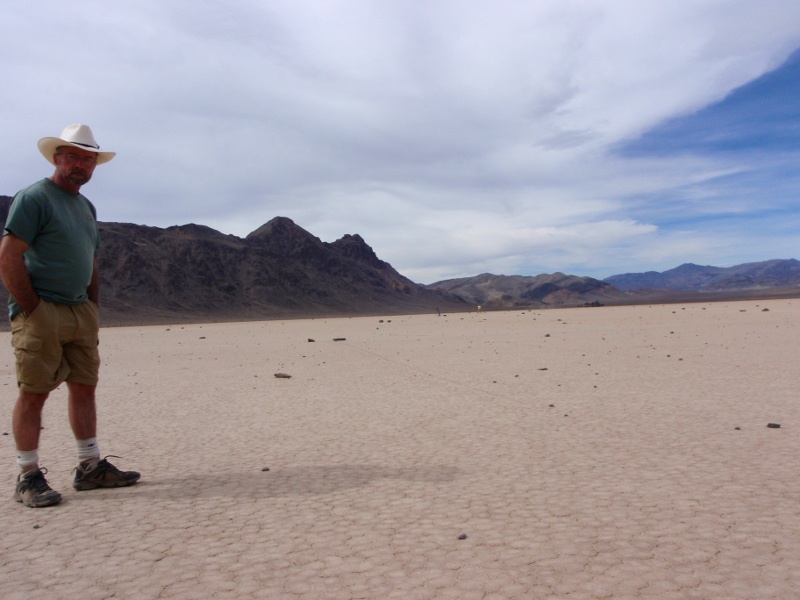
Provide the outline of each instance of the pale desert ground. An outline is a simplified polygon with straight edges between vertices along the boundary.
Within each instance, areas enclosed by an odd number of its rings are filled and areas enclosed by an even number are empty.
[[[67,424],[63,388],[49,399],[40,451],[51,485],[65,495],[60,506],[31,510],[12,500],[16,469],[9,417],[16,392],[8,333],[0,334],[0,387],[5,393],[2,445],[4,498],[0,512],[0,589],[5,600],[134,598],[405,599],[611,598],[800,599],[800,299],[554,310],[113,328],[101,330],[100,447],[117,465],[142,471],[142,482],[125,489],[76,492],[70,487],[76,452]]]

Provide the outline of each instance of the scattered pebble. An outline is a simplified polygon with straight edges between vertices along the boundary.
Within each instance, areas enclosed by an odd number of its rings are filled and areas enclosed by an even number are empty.
[[[274,376],[276,378],[283,378],[288,379],[292,377],[291,375],[284,373],[275,373]]]
[[[201,336],[201,337],[198,338],[200,339],[206,339],[206,338],[205,336]]]
[[[270,468],[268,467],[264,467],[260,470],[263,472],[270,471]]]
[[[459,541],[460,540],[465,540],[468,538],[467,534],[463,533],[458,536]]]
[[[315,342],[315,339],[311,338],[308,338],[307,342],[311,343]]]
[[[775,423],[768,423],[767,426],[769,428],[780,428],[781,426],[781,424]]]
[[[41,526],[38,524],[36,524],[32,527],[35,529],[39,529]]]
[[[340,341],[346,341],[346,338],[333,338],[333,341],[337,342]]]
[[[741,427],[738,426],[733,429],[737,430],[741,430]]]

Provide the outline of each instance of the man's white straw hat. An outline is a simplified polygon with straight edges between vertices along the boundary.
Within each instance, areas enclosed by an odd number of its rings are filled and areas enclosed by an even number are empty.
[[[97,153],[97,164],[102,164],[111,160],[116,154],[115,152],[101,151],[89,126],[81,124],[74,124],[66,127],[62,132],[60,137],[46,137],[39,140],[38,147],[43,156],[52,164],[55,164],[53,157],[58,147],[65,146],[70,146]]]

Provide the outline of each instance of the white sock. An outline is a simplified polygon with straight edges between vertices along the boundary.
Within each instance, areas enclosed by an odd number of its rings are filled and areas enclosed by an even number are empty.
[[[35,469],[32,469],[39,463],[39,456],[38,449],[26,451],[17,450],[17,462],[20,467],[22,473],[25,474]]]
[[[88,438],[90,439],[76,440],[78,451],[78,456],[79,462],[83,463],[89,461],[93,464],[99,460],[100,454],[99,446],[96,438]]]

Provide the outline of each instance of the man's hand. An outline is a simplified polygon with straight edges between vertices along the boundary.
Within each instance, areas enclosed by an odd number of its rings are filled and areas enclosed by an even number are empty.
[[[40,303],[40,299],[33,288],[28,270],[25,265],[23,256],[29,245],[20,238],[12,233],[7,233],[0,243],[0,275],[6,288],[10,294],[27,315],[31,314]]]

